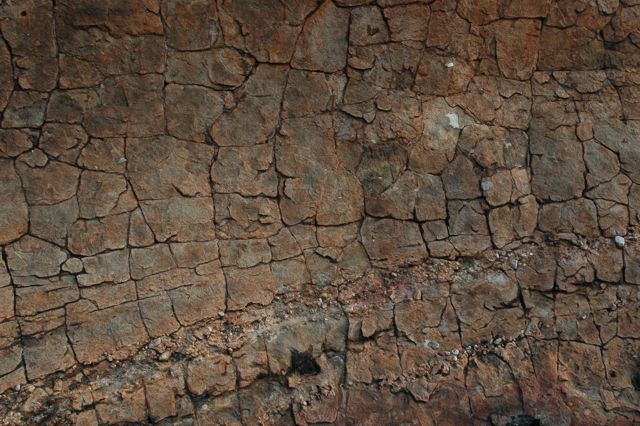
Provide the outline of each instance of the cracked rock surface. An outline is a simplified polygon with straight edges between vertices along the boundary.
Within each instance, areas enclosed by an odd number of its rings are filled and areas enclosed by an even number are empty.
[[[498,425],[640,424],[640,0],[5,0],[0,3],[0,424],[43,424],[87,426],[113,424],[215,425],[345,424]]]

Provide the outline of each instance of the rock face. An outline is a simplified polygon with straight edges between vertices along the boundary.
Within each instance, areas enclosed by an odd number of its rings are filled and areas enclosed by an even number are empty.
[[[640,6],[639,0],[0,0],[0,416],[6,424],[365,424],[639,424],[640,170]]]

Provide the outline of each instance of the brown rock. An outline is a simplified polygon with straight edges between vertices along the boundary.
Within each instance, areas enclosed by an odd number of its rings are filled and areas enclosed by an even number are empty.
[[[361,218],[363,207],[361,186],[356,177],[341,167],[335,149],[330,118],[327,114],[313,119],[294,119],[286,120],[281,131],[284,136],[277,139],[276,152],[277,170],[289,178],[285,182],[283,190],[285,197],[280,198],[280,205],[285,223],[290,224],[300,223],[307,218],[315,216],[317,223],[321,225],[336,225],[353,222]]]
[[[118,138],[110,138],[106,139],[91,139],[87,145],[82,150],[78,159],[78,165],[91,170],[96,170],[105,172],[124,173],[126,168],[125,148],[124,139]]]
[[[228,309],[233,310],[237,310],[242,309],[248,305],[253,303],[263,305],[269,305],[273,299],[276,289],[276,285],[273,279],[269,266],[263,264],[248,269],[234,268],[224,268],[226,278],[228,298],[227,303]]]
[[[346,65],[347,37],[349,18],[348,10],[337,7],[330,1],[325,1],[306,21],[297,42],[296,47],[291,63],[294,68],[316,71],[333,72],[340,70]]]
[[[527,80],[531,78],[536,67],[538,47],[538,43],[541,27],[540,21],[528,19],[510,20],[499,21],[496,25],[496,52],[498,65],[504,77],[511,79],[523,80]]]
[[[217,194],[215,198],[215,220],[219,238],[236,238],[240,239],[257,238],[265,238],[276,234],[282,226],[277,200],[264,197],[245,198],[236,194]]]
[[[82,258],[82,262],[85,273],[77,276],[79,286],[90,286],[106,282],[121,283],[129,280],[129,250],[126,249],[122,250],[113,251],[95,256]]]
[[[230,111],[223,113],[211,128],[211,137],[218,146],[250,146],[266,142],[274,136],[279,117],[280,107],[287,74],[287,67],[265,64],[257,66],[255,71],[237,94],[238,98],[235,105]]]
[[[135,282],[131,281],[127,281],[123,283],[108,283],[80,289],[81,297],[94,303],[97,308],[103,309],[118,305],[126,302],[135,301],[137,298]]]
[[[549,9],[550,0],[528,0],[524,1],[520,0],[505,0],[500,3],[500,12],[502,17],[509,18],[527,18],[546,17]]]
[[[29,213],[19,176],[18,175],[12,162],[5,160],[0,160],[0,244],[7,244],[19,238],[28,231]]]
[[[422,95],[433,96],[446,96],[461,93],[468,85],[473,76],[473,67],[463,59],[452,60],[446,56],[442,56],[431,51],[425,51],[421,58],[414,84],[414,90]]]
[[[186,380],[189,391],[196,395],[210,394],[217,395],[234,390],[236,378],[235,370],[230,357],[220,354],[213,354],[207,357],[200,357],[193,360],[188,364],[186,376]]]
[[[210,126],[223,112],[223,99],[216,91],[200,86],[186,86],[170,84],[165,88],[167,124],[168,131],[170,135],[180,139],[191,140],[197,142],[205,142]]]
[[[160,295],[143,299],[139,301],[140,310],[142,319],[150,337],[155,338],[172,333],[178,330],[180,325],[174,316],[171,300],[165,293]]]
[[[270,265],[273,277],[276,284],[276,290],[277,294],[289,294],[293,292],[297,292],[302,290],[305,284],[310,283],[311,279],[308,271],[306,262],[303,256],[296,257],[280,261],[273,261]]]
[[[85,256],[91,256],[104,251],[109,250],[121,249],[125,247],[127,242],[127,232],[129,215],[127,213],[94,220],[78,220],[71,228],[69,232],[68,243],[68,248],[72,253]]]
[[[217,273],[203,277],[202,282],[196,283],[188,287],[181,287],[171,291],[169,293],[173,306],[173,310],[179,323],[184,326],[191,325],[204,319],[217,317],[220,312],[224,312],[225,308],[225,283],[221,268],[218,268]]]
[[[379,261],[383,260],[409,262],[421,259],[426,256],[426,248],[422,239],[418,224],[413,222],[388,219],[375,220],[367,217],[362,225],[361,234],[363,244],[370,258]]]
[[[76,363],[73,354],[63,328],[55,331],[35,338],[30,338],[25,340],[24,351],[24,355],[27,377],[31,380],[43,377],[58,371],[65,371]]]
[[[218,259],[219,255],[218,250],[218,243],[214,241],[206,242],[196,242],[174,243],[170,244],[171,252],[178,267],[183,267],[192,268],[205,263]]]
[[[60,14],[65,17],[69,24],[79,27],[85,26],[106,27],[114,36],[150,34],[163,34],[163,28],[160,17],[160,9],[157,1],[147,0],[135,0],[131,1],[109,0],[94,6],[90,0],[70,1],[65,0],[58,5]]]
[[[407,4],[409,5],[386,8],[384,10],[384,15],[388,23],[391,34],[391,40],[396,41],[406,41],[410,40],[425,41],[428,34],[428,23],[431,15],[431,11],[427,5],[417,4]]]
[[[81,301],[75,304],[67,306],[67,333],[75,354],[79,362],[84,364],[95,363],[101,360],[104,353],[107,352],[117,359],[123,359],[145,343],[148,338],[141,319],[137,303],[133,302],[123,304],[102,310],[96,310],[90,302]]]
[[[6,247],[7,265],[12,276],[22,277],[27,276],[47,277],[56,275],[60,273],[60,267],[67,258],[66,252],[52,244],[28,235],[22,238],[18,241]]]
[[[46,123],[43,128],[38,147],[50,155],[57,158],[74,160],[78,155],[80,149],[86,144],[88,137],[86,133],[81,126],[74,125]]]
[[[170,52],[167,61],[167,78],[169,82],[187,85],[191,84],[219,89],[232,88],[238,87],[243,83],[250,72],[254,62],[247,57],[243,57],[237,50],[229,48],[216,48],[212,50],[188,52]]]
[[[168,244],[156,244],[146,248],[131,249],[131,277],[134,279],[139,279],[175,268],[176,266],[170,248]]]
[[[177,196],[164,200],[150,200],[141,202],[141,208],[146,220],[157,240],[161,242],[170,241],[182,242],[187,241],[204,241],[213,240],[215,236],[213,225],[213,204],[210,197],[181,197]]]
[[[18,161],[17,166],[18,172],[23,180],[24,184],[26,198],[30,204],[55,204],[69,199],[75,195],[80,173],[80,170],[67,164],[56,161],[49,161],[42,167],[32,167],[23,161]]]
[[[42,279],[34,277],[28,277],[20,278],[15,280],[18,287],[15,291],[16,295],[16,314],[22,316],[36,315],[36,314],[65,306],[68,303],[76,301],[79,297],[79,293],[75,278],[72,276],[64,276],[54,278]]]
[[[282,228],[279,233],[269,238],[268,242],[271,249],[271,253],[272,259],[276,261],[291,258],[302,254],[301,248],[295,237],[288,228]]]
[[[45,109],[47,104],[48,95],[44,93],[32,91],[15,91],[12,95],[3,117],[2,123],[2,127],[7,128],[39,128],[44,122]]]
[[[533,196],[530,195],[519,200],[517,206],[513,207],[509,206],[505,206],[492,210],[489,215],[489,224],[491,231],[494,244],[500,249],[512,241],[532,235],[537,225],[538,211],[538,204]]]
[[[124,176],[108,173],[88,171],[84,171],[81,176],[77,195],[80,212],[80,217],[87,219],[91,219],[110,215],[114,215],[130,211],[137,207],[137,201],[127,181]]]
[[[29,0],[27,1],[13,1],[5,3],[0,13],[4,19],[0,25],[4,39],[9,45],[15,66],[18,83],[22,89],[31,89],[44,92],[52,90],[56,85],[56,80],[58,73],[58,63],[56,59],[56,47],[54,30],[53,5],[50,0]],[[1,81],[12,81],[11,73],[4,75],[10,77]]]
[[[0,111],[4,111],[10,99],[13,88],[13,70],[10,53],[3,39],[0,43],[0,65],[0,89]]]
[[[143,421],[147,418],[146,409],[146,404],[144,388],[141,387],[136,390],[126,390],[121,392],[117,400],[102,402],[96,405],[96,409],[99,419],[103,422],[108,424],[127,423],[125,422],[138,423]]]
[[[195,1],[175,0],[170,0],[161,4],[162,15],[166,24],[166,30],[167,44],[171,47],[177,50],[200,50],[210,48],[215,43],[219,36],[219,27],[216,22],[217,12],[215,3],[204,0]]]
[[[195,145],[189,142],[179,141],[168,137],[145,139],[127,139],[127,166],[133,188],[137,196],[141,200],[153,199],[157,200],[179,195],[192,197],[197,196],[209,195],[211,191],[209,183],[209,169],[213,155],[212,147],[201,144]]]
[[[316,113],[327,112],[339,99],[344,80],[341,76],[330,76],[321,72],[313,72],[298,70],[290,70],[288,76],[287,85],[284,94],[282,116],[286,118],[295,117],[300,117]]]
[[[605,52],[603,41],[598,39],[597,34],[582,26],[577,26],[566,28],[556,28],[544,25],[540,37],[540,47],[538,65],[539,70],[562,70],[566,69],[577,70],[600,69],[604,67]]]
[[[551,232],[572,232],[579,235],[590,236],[596,236],[600,234],[597,225],[597,213],[595,204],[590,200],[579,198],[580,199],[570,200],[564,203],[555,203],[542,205],[540,212],[539,225],[541,230]]]
[[[211,168],[211,176],[216,192],[229,193],[238,193],[245,196],[253,196],[262,195],[274,197],[277,193],[278,177],[273,164],[273,148],[269,143],[248,147],[223,147],[218,151],[218,155]]]
[[[444,185],[444,189],[448,199],[470,199],[479,197],[481,195],[480,188],[480,178],[479,173],[472,161],[465,156],[459,154],[449,165],[442,175],[442,181]]]
[[[141,210],[137,209],[132,213],[131,213],[129,225],[129,235],[128,244],[134,247],[142,247],[151,245],[155,242],[155,238],[151,230],[146,222]]]
[[[164,107],[161,95],[164,81],[161,75],[154,74],[138,75],[134,74],[112,78],[108,78],[95,89],[95,96],[90,97],[85,107],[86,112],[82,121],[89,136],[103,138],[124,136],[133,137],[148,137],[160,134],[164,131]]]
[[[220,257],[223,266],[237,266],[241,268],[247,268],[252,267],[261,263],[269,263],[271,260],[271,255],[270,248],[266,240],[262,239],[252,239],[248,240],[224,240],[220,241]]]
[[[0,157],[16,157],[31,148],[36,138],[34,134],[28,131],[13,129],[0,129]]]
[[[423,104],[424,114],[424,131],[422,136],[412,148],[409,158],[409,167],[414,171],[432,174],[438,174],[445,170],[454,157],[459,135],[459,130],[450,126],[450,121],[446,114],[457,112],[451,109],[443,100],[437,99]]]
[[[366,6],[355,8],[351,10],[351,14],[349,22],[349,45],[364,45],[380,43],[384,43],[389,41],[389,31],[382,15],[380,8],[376,6]]]
[[[225,2],[218,5],[222,32],[226,42],[239,49],[249,51],[259,62],[280,63],[287,63],[291,60],[297,39],[302,29],[302,25],[305,19],[317,6],[317,2],[310,0],[304,0],[285,4],[278,2],[253,2],[248,0]]]
[[[496,20],[499,18],[498,9],[500,3],[499,0],[461,0],[461,3],[458,8],[460,15],[475,24],[484,25]]]
[[[568,127],[561,127],[554,131],[538,132],[532,132],[530,146],[532,157],[531,163],[532,173],[532,180],[531,184],[533,193],[539,200],[558,201],[566,200],[580,196],[585,186],[584,176],[585,168],[581,143],[577,140],[574,130]]]

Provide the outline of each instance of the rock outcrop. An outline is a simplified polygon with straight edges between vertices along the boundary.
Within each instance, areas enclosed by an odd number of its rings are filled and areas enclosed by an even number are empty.
[[[4,0],[0,2],[0,413],[4,424],[436,424],[632,424],[640,422],[640,60],[640,2],[632,0]]]

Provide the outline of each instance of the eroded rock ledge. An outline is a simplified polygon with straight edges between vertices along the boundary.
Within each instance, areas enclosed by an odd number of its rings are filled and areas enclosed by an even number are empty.
[[[388,423],[513,424],[638,423],[638,297],[640,249],[636,238],[640,215],[640,1],[629,0],[0,0],[0,412],[6,424],[96,424],[162,422],[169,424]]]

